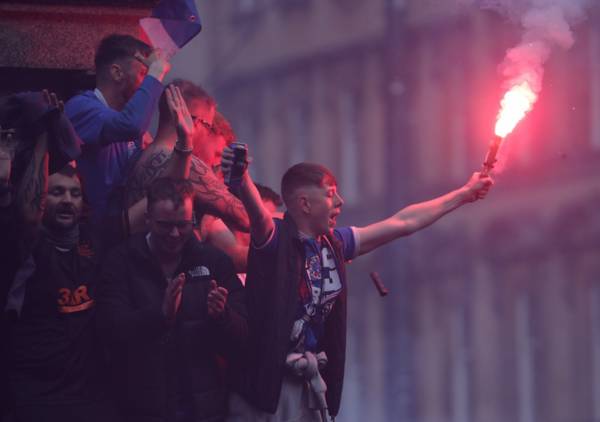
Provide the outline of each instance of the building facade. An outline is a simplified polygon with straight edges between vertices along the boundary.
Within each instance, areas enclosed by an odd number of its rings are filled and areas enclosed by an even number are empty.
[[[576,43],[570,51],[556,51],[547,64],[544,87],[535,108],[504,146],[494,188],[487,200],[461,209],[430,228],[350,264],[349,357],[341,419],[346,421],[397,420],[428,422],[567,421],[600,419],[600,357],[599,286],[600,218],[595,211],[600,203],[600,71],[600,52],[597,10],[592,10],[587,20],[575,29]],[[232,121],[240,139],[251,145],[255,178],[276,188],[285,169],[297,161],[318,161],[330,167],[339,177],[339,188],[346,201],[343,223],[361,225],[388,215],[408,203],[423,200],[457,187],[481,166],[495,122],[503,82],[498,69],[507,49],[520,42],[521,27],[489,11],[455,9],[453,2],[401,1],[226,0],[200,6],[205,25],[196,78],[216,94],[220,107]],[[383,300],[372,290],[366,274],[372,269],[380,271],[392,294]]]

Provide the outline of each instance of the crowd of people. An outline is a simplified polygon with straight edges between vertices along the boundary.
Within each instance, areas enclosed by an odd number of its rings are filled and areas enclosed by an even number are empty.
[[[345,263],[387,243],[427,227],[451,211],[486,196],[493,180],[475,172],[464,186],[432,200],[408,206],[390,217],[363,227],[335,227],[343,204],[333,172],[316,163],[297,163],[282,175],[281,198],[273,189],[253,183],[246,160],[237,160],[229,145],[235,140],[234,132],[211,96],[201,87],[185,79],[164,83],[171,66],[160,51],[129,35],[112,34],[101,41],[95,54],[96,88],[73,97],[64,104],[52,92],[32,92],[9,95],[0,99],[0,182],[1,326],[0,386],[2,422],[81,421],[213,422],[222,421],[280,422],[333,420],[340,410],[345,361],[347,284]],[[238,187],[228,186],[224,182],[234,169],[242,175]],[[158,126],[152,137],[148,131],[153,115],[158,112]]]

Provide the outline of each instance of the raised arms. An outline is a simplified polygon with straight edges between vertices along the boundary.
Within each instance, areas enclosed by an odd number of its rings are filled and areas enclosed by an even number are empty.
[[[253,241],[257,244],[263,244],[269,237],[274,228],[274,224],[271,215],[265,206],[255,185],[246,169],[242,177],[242,181],[240,189],[240,198],[247,213],[250,223],[250,230]],[[231,170],[234,155],[232,149],[228,147],[224,149],[222,157],[222,170],[225,175]]]

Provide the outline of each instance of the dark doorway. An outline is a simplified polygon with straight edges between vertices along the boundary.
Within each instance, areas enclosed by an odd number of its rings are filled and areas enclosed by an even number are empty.
[[[83,70],[43,69],[11,68],[5,67],[0,67],[0,96],[25,91],[39,91],[43,89],[47,89],[56,93],[64,102],[80,91],[94,88],[95,84],[95,75],[87,71]]]

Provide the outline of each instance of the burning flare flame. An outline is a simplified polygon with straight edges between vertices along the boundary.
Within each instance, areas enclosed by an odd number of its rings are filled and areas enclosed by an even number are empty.
[[[495,134],[500,137],[504,138],[513,131],[516,126],[532,108],[537,99],[537,94],[531,88],[528,82],[524,81],[514,86],[506,92],[501,102],[501,109],[498,116],[495,128]]]

